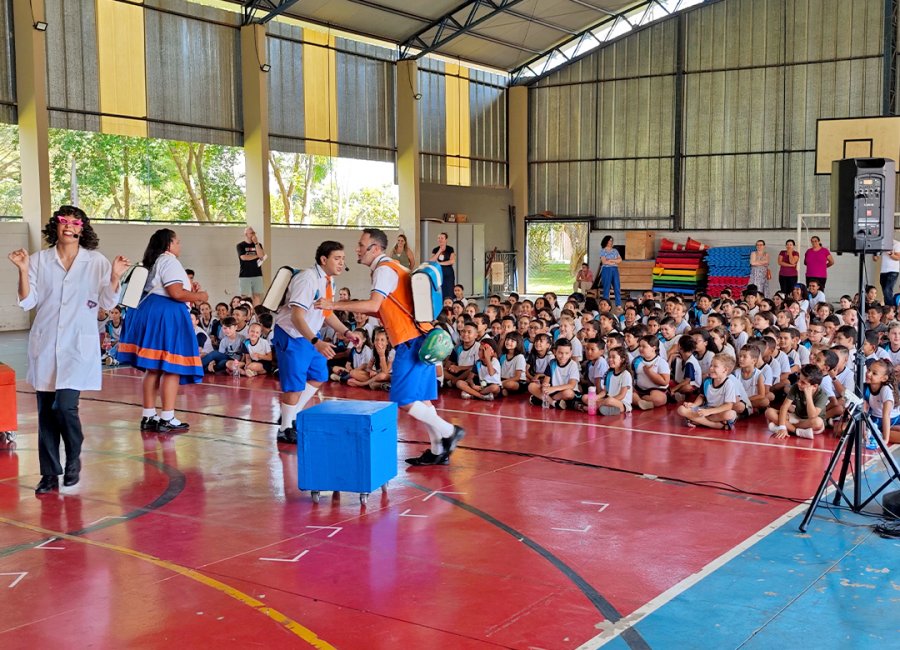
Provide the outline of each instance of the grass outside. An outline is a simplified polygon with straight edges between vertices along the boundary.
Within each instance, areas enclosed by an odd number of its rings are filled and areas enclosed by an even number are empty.
[[[536,269],[528,269],[526,277],[526,291],[529,295],[534,294],[540,294],[551,291],[561,295],[571,293],[574,282],[574,276],[570,272],[568,262],[545,264]]]

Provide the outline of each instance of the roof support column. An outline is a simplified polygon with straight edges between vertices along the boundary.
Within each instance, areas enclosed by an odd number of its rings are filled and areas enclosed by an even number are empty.
[[[49,172],[48,134],[49,123],[47,105],[46,32],[35,29],[34,22],[45,20],[44,0],[13,0],[19,139],[21,166],[23,218],[28,227],[29,250],[36,251],[42,247],[42,228],[52,215]]]
[[[419,244],[420,188],[419,115],[418,102],[421,97],[418,91],[418,68],[416,60],[403,60],[397,62],[396,120],[397,162],[396,166],[399,190],[399,227],[413,246]],[[419,259],[423,259],[424,252],[419,251]]]
[[[267,76],[261,65],[267,61],[266,44],[266,27],[260,24],[252,24],[241,27],[242,94],[246,177],[246,221],[248,226],[253,228],[269,256],[262,266],[264,281],[267,285],[271,280],[271,256],[273,243],[271,235],[271,216],[269,190],[269,133]]]
[[[525,219],[528,212],[528,88],[524,86],[511,86],[508,91],[508,151],[509,181],[515,212],[515,229],[514,238],[516,257],[517,291],[523,294],[525,287]]]

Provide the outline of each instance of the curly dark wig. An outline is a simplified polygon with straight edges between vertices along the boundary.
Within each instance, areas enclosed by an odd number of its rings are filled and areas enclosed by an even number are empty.
[[[45,240],[49,247],[55,246],[58,241],[58,233],[59,217],[62,216],[77,218],[82,220],[82,231],[79,238],[79,245],[84,248],[89,250],[93,250],[97,248],[99,244],[99,239],[96,233],[92,227],[89,219],[84,211],[77,207],[69,205],[63,205],[58,208],[43,229],[43,235]]]

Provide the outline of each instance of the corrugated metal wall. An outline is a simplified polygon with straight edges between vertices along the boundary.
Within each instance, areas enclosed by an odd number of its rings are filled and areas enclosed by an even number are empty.
[[[17,123],[15,78],[14,67],[14,50],[12,0],[3,0],[0,4],[0,49],[0,122],[12,124]]]
[[[468,108],[469,136],[470,185],[484,187],[505,187],[507,183],[507,104],[506,77],[479,70],[470,69],[468,79],[469,104]],[[440,60],[424,58],[419,61],[418,87],[423,99],[419,100],[421,180],[428,183],[447,183],[447,146],[446,67]]]
[[[609,228],[660,227],[657,217],[668,217],[672,212],[672,190],[674,98],[675,23],[666,21],[612,44],[538,82],[530,91],[529,149],[530,171],[530,208],[531,213],[549,211],[559,216],[595,216],[605,219]]]
[[[674,137],[677,21],[684,20],[683,228],[779,228],[792,226],[797,213],[825,212],[829,209],[828,176],[813,176],[817,118],[877,115],[881,113],[882,0],[726,0],[694,10],[633,34],[540,81],[530,90],[530,211],[551,211],[559,215],[588,215],[607,219],[606,227],[665,227],[655,218],[673,215],[673,177],[676,165]]]
[[[270,149],[277,151],[296,153],[305,153],[305,118],[303,85],[302,28],[272,21],[268,26],[267,51],[268,61],[272,67],[268,74]]]
[[[152,10],[144,12],[148,128],[149,137],[238,146],[242,144],[242,124],[240,34],[234,14],[191,4],[190,11],[192,18]],[[184,10],[184,3],[177,0],[156,0],[155,5],[165,8]]]
[[[67,2],[63,0],[45,0],[47,23],[47,59],[49,122],[51,127],[87,131],[100,131],[98,51],[96,28],[97,20],[94,2]],[[54,106],[67,111],[53,110]]]

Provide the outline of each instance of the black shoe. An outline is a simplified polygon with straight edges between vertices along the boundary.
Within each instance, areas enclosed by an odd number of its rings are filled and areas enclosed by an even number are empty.
[[[539,398],[533,395],[529,397],[529,400],[530,404],[534,406],[541,406],[543,405],[543,401]]]
[[[158,429],[159,419],[156,417],[142,417],[140,425],[140,430],[143,432],[156,432]]]
[[[59,485],[58,476],[44,475],[35,489],[35,494],[44,494],[59,490]]]
[[[297,436],[296,429],[292,427],[291,427],[279,432],[277,436],[277,442],[285,444],[290,444],[297,445]]]
[[[445,454],[448,458],[456,448],[460,442],[466,435],[465,430],[461,427],[454,425],[452,435],[442,439],[442,443]]]
[[[449,465],[449,454],[445,453],[435,455],[430,449],[426,449],[419,457],[408,458],[404,461],[413,466]]]
[[[67,464],[63,478],[63,485],[67,487],[74,486],[79,482],[81,465],[80,459],[76,459],[71,465]]]
[[[159,419],[157,425],[156,431],[161,434],[172,433],[181,433],[189,430],[189,424],[180,421],[178,424],[173,424],[171,420],[165,420]]]

